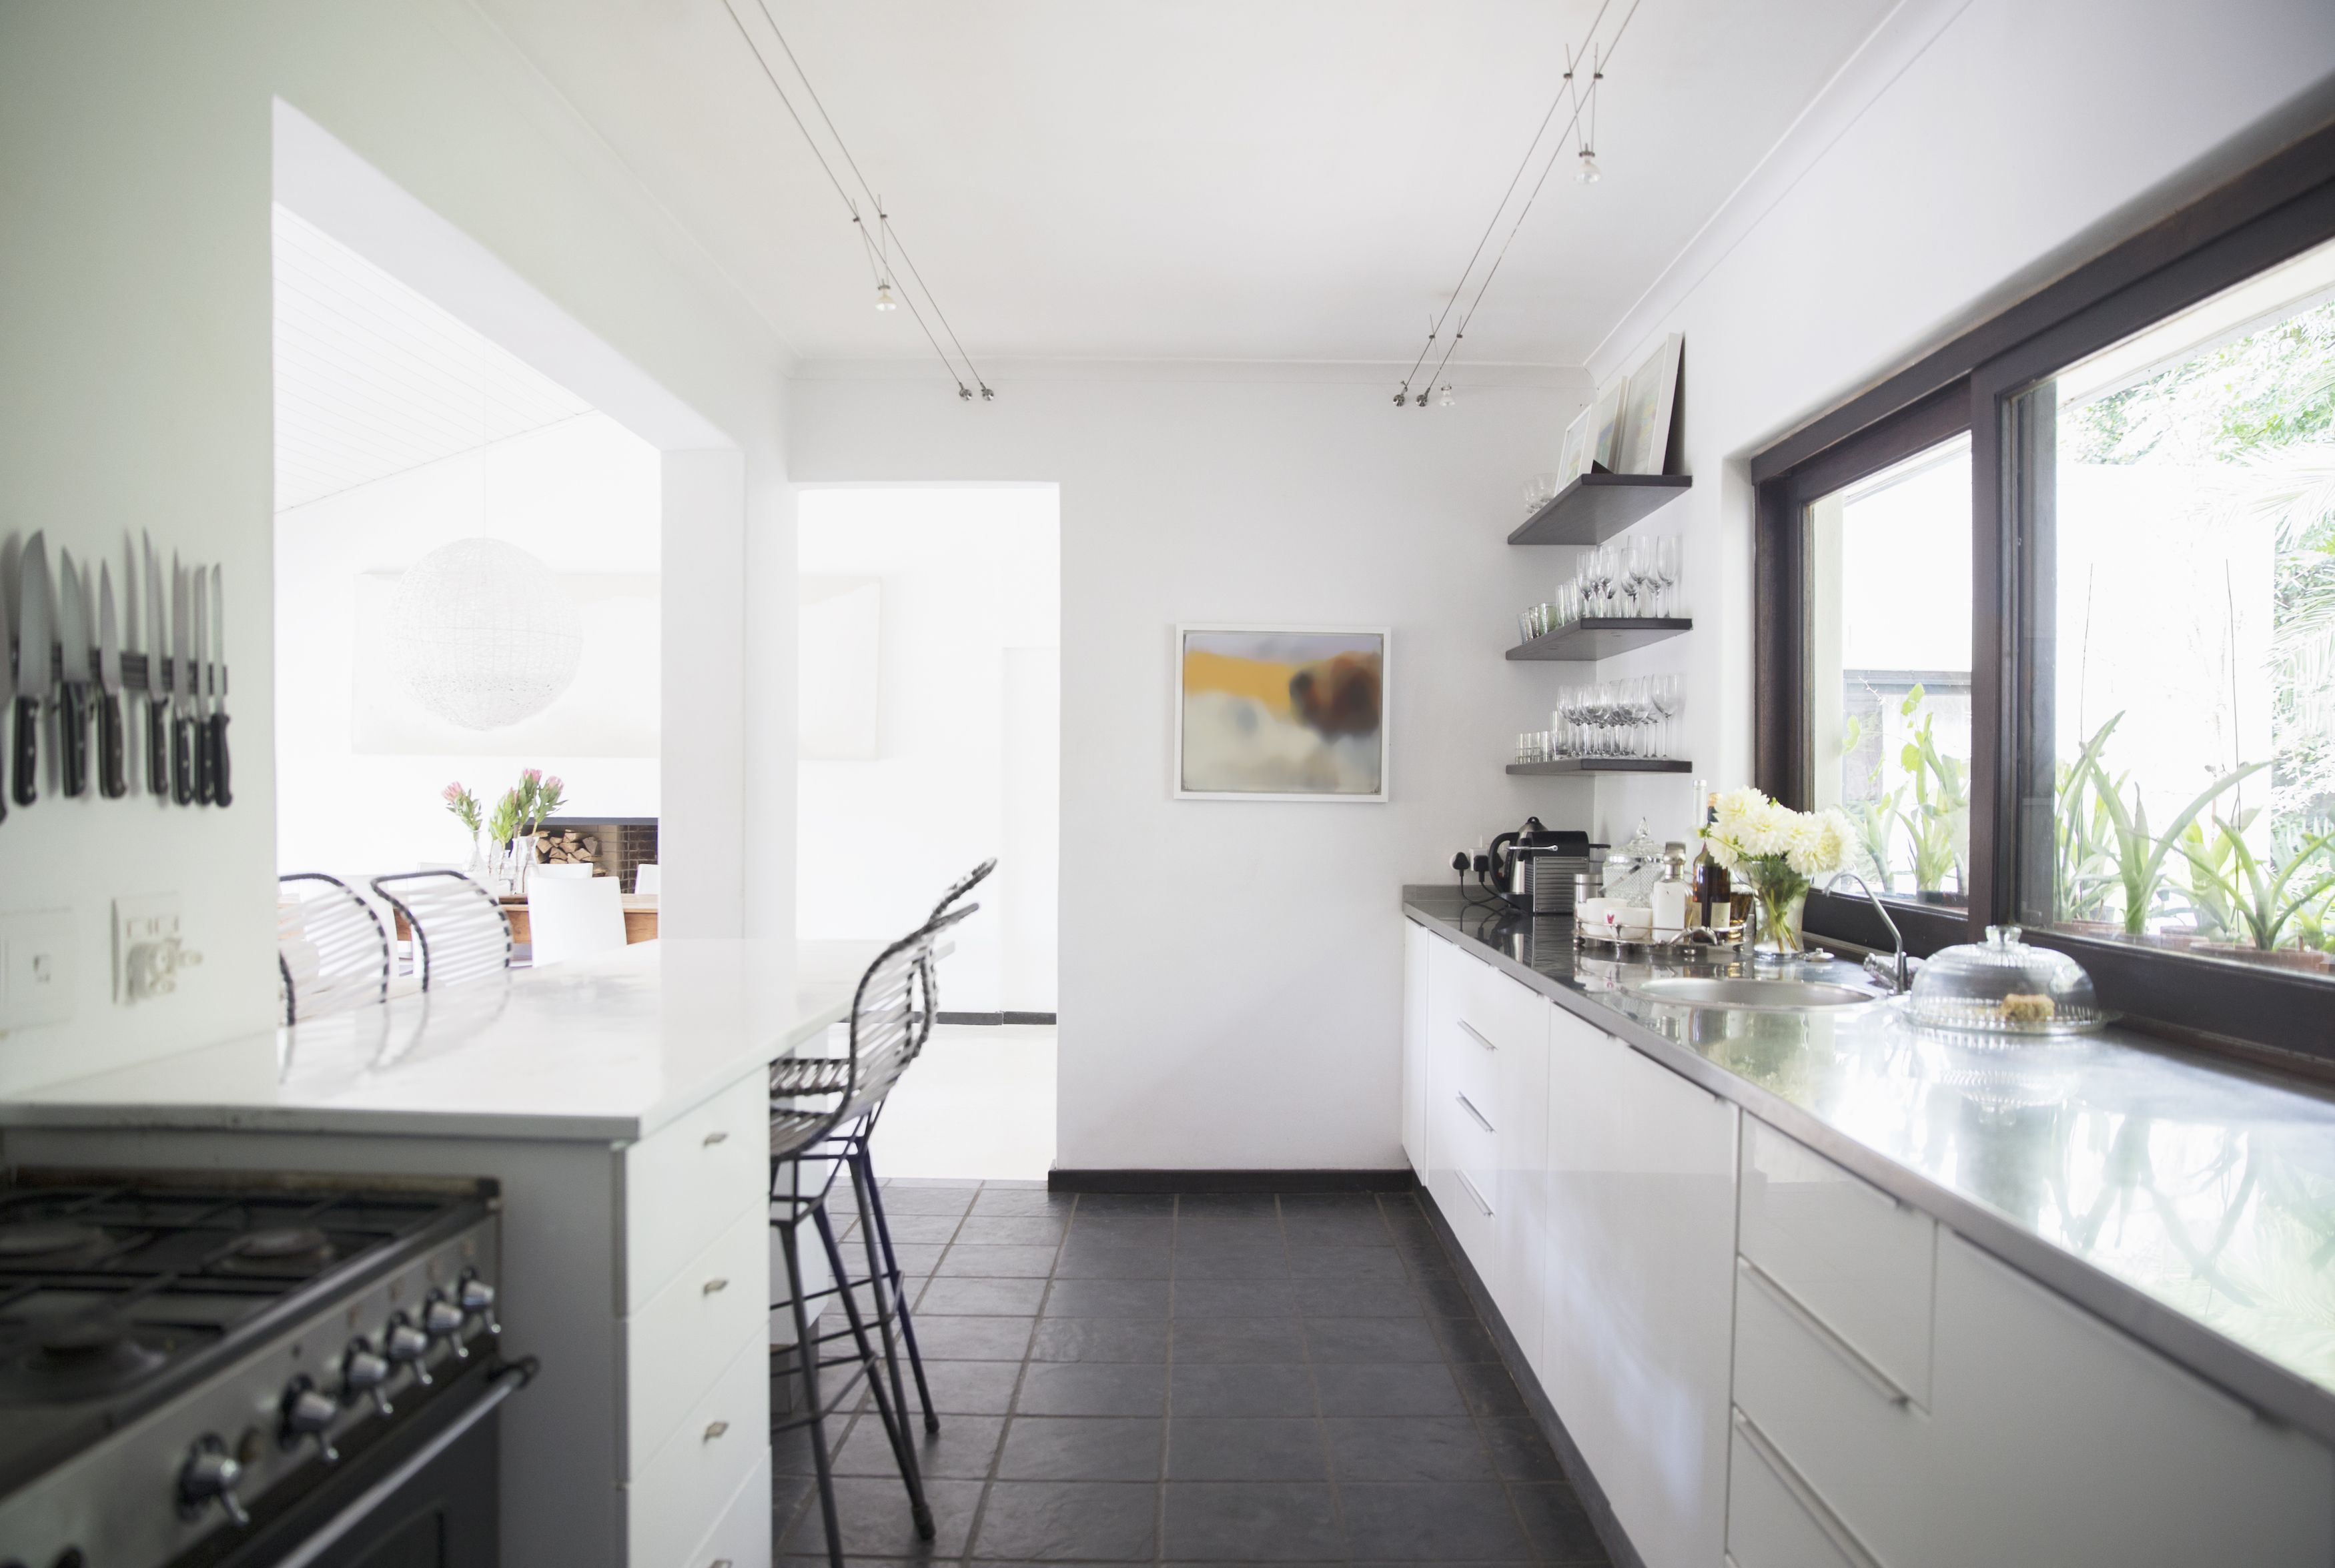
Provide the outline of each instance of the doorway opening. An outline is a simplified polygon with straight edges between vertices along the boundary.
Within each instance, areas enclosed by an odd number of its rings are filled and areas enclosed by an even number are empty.
[[[895,1091],[877,1136],[886,1175],[904,1178],[1043,1179],[1053,1161],[1060,816],[1060,528],[1054,485],[810,486],[800,492],[798,518],[799,636],[797,929],[806,973],[845,973],[925,918],[947,885],[992,857],[999,866],[975,895],[982,910],[960,927],[937,974],[942,1021],[923,1059]]]

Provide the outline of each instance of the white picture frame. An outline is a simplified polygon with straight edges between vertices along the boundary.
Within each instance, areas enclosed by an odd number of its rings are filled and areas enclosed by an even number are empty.
[[[1557,468],[1557,483],[1560,489],[1587,469],[1587,450],[1592,409],[1584,404],[1566,428],[1563,439]]]
[[[1285,803],[1385,804],[1390,799],[1391,630],[1385,626],[1264,623],[1192,622],[1177,624],[1171,648],[1169,692],[1173,711],[1172,798],[1176,799]],[[1193,689],[1187,663],[1193,652],[1296,664],[1326,662],[1337,653],[1367,651],[1376,659],[1375,789],[1329,789],[1297,788],[1223,788],[1226,759],[1218,743],[1222,731],[1193,735],[1195,722],[1206,723],[1206,711],[1194,700],[1226,694]],[[1342,742],[1358,737],[1323,737],[1325,748],[1342,751],[1331,764],[1352,763],[1353,750]],[[1284,720],[1284,728],[1302,728]],[[1249,650],[1246,655],[1225,650]]]
[[[1622,434],[1620,424],[1627,378],[1618,379],[1599,394],[1590,410],[1589,440],[1584,448],[1583,472],[1587,473],[1596,465],[1613,472],[1619,459]]]
[[[1629,373],[1625,401],[1624,438],[1621,447],[1623,461],[1616,466],[1618,471],[1635,474],[1661,474],[1666,464],[1682,344],[1681,334],[1671,334]]]

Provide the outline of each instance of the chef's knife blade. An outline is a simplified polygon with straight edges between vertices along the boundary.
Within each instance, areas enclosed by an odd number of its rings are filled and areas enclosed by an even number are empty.
[[[210,571],[213,673],[213,709],[210,718],[211,779],[213,801],[223,808],[232,804],[226,701],[228,669],[224,655],[223,566],[215,565]]]
[[[87,720],[92,657],[85,584],[68,549],[60,551],[58,641],[60,648],[58,736],[63,793],[73,799],[86,794],[88,787],[89,738]]]
[[[121,655],[114,591],[108,561],[101,561],[99,598],[99,789],[106,799],[118,799],[126,794],[125,741],[121,699]]]
[[[193,803],[197,794],[192,751],[192,717],[193,679],[189,651],[189,610],[187,578],[174,551],[171,577],[171,623],[172,701],[170,725],[170,746],[174,801],[183,807]]]
[[[15,711],[16,729],[13,760],[12,796],[19,806],[29,806],[37,799],[38,738],[41,711],[53,683],[50,587],[44,533],[36,532],[25,549],[20,570],[20,603],[17,621],[19,643]]]
[[[171,792],[168,763],[168,722],[166,710],[170,689],[164,681],[166,630],[159,562],[149,535],[143,536],[143,569],[147,613],[145,631],[146,678],[146,736],[145,768],[150,793],[166,797]]]
[[[196,801],[203,805],[212,804],[213,787],[208,716],[209,667],[208,656],[207,572],[199,564],[189,568],[189,587],[192,605],[193,679],[192,750],[194,761]]]

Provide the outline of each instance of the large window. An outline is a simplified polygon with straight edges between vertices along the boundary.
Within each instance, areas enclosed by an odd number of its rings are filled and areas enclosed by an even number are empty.
[[[2270,269],[2063,369],[2015,399],[2010,451],[2024,528],[2030,658],[2017,897],[2023,921],[2319,973],[2335,944],[2335,243]]]
[[[1750,461],[1759,499],[1755,573],[1756,782],[1791,806],[1838,806],[1855,828],[1861,862],[1917,954],[2012,922],[2085,963],[2107,1005],[2207,1044],[2234,1040],[2335,1060],[2335,125],[2329,125],[1796,431]],[[1818,934],[1884,946],[1888,934],[1861,901],[1815,895],[1807,921]]]

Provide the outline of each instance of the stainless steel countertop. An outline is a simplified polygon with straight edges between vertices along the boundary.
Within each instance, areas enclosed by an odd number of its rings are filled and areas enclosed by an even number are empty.
[[[1912,1028],[1888,1002],[1825,1013],[1690,1008],[1632,996],[1622,985],[1664,970],[1575,955],[1569,921],[1471,908],[1452,887],[1408,887],[1401,897],[1406,915],[1658,1061],[1788,1132],[2274,1418],[2335,1443],[2335,1095],[2182,1052],[2129,1031],[2112,1030],[2065,1042],[2007,1041]]]

